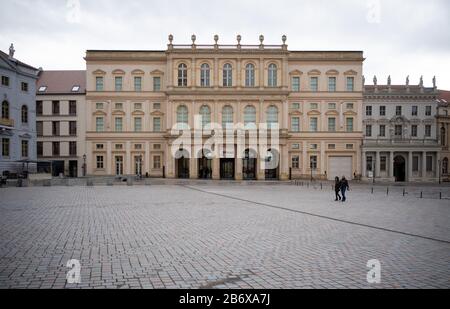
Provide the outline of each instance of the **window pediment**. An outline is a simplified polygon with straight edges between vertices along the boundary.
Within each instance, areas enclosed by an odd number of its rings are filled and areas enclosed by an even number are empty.
[[[353,111],[347,111],[343,113],[345,116],[357,116],[357,113]]]
[[[339,75],[339,72],[336,70],[328,70],[326,73],[326,75]]]
[[[313,110],[315,111],[310,111],[306,114],[309,116],[318,116],[322,114],[318,111]]]
[[[155,111],[153,112],[149,115],[154,116],[162,116],[160,117],[165,116],[163,115],[165,114],[160,111]]]
[[[92,114],[95,116],[105,116],[108,114],[106,112],[102,111],[97,111]]]
[[[291,71],[289,74],[292,76],[304,75],[303,74],[303,72],[299,70],[293,70],[295,71]]]
[[[327,111],[325,114],[325,115],[330,116],[339,116],[339,113],[337,111],[333,110],[331,111]]]
[[[321,72],[320,71],[315,69],[316,70],[312,70],[308,72],[308,75],[321,75]]]
[[[125,112],[116,110],[117,111],[113,111],[112,114],[112,115],[116,115],[125,116]]]
[[[115,75],[125,75],[125,71],[124,71],[120,69],[117,69],[113,71],[112,74]]]
[[[149,73],[153,76],[159,76],[164,75],[164,72],[160,70],[154,70]]]
[[[302,112],[298,111],[293,111],[289,113],[289,115],[294,116],[301,116],[304,114]]]
[[[344,75],[349,76],[356,76],[357,74],[357,72],[353,70],[349,70],[345,72],[344,71]]]
[[[132,115],[137,116],[143,116],[146,114],[142,111],[134,111],[133,110]]]
[[[102,70],[98,69],[93,72],[91,73],[94,75],[106,75],[106,72]]]
[[[139,69],[136,69],[132,71],[131,74],[134,75],[144,75],[145,73],[145,72]]]

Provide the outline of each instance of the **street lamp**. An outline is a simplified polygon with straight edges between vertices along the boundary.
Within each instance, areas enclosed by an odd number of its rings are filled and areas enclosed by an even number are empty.
[[[86,161],[87,157],[85,153],[83,156],[83,177],[86,177]]]

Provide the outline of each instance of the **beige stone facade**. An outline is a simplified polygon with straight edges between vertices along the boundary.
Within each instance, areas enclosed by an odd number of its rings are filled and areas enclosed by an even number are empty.
[[[450,136],[449,132],[450,128],[450,91],[440,91],[438,102],[439,109],[437,118],[439,138],[442,149],[440,155],[440,160],[439,162],[441,173],[440,177],[441,181],[450,181],[449,167],[450,153]]]
[[[363,103],[362,76],[363,52],[317,52],[289,51],[284,40],[282,45],[264,45],[262,37],[261,44],[251,46],[239,45],[196,45],[194,37],[193,45],[173,45],[171,40],[166,51],[87,51],[86,146],[88,175],[146,175],[150,177],[232,179],[277,179],[302,178],[329,179],[344,175],[351,178],[361,175],[362,109]],[[278,124],[279,128],[279,146],[275,153],[280,159],[278,168],[268,171],[259,163],[267,159],[267,153],[258,153],[255,159],[236,154],[243,150],[236,146],[232,152],[218,145],[221,157],[207,158],[175,159],[172,147],[180,135],[171,131],[178,124],[183,123],[194,129],[195,115],[206,115],[207,121],[225,126],[229,123],[247,125],[253,123],[257,126],[262,123]],[[199,147],[192,141],[192,148],[183,150],[193,154]],[[211,138],[211,134],[203,134],[201,142]],[[261,133],[247,128],[247,134]]]

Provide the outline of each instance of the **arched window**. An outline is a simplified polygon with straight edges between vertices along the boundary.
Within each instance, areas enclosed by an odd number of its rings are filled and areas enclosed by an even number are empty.
[[[277,87],[277,67],[275,64],[271,64],[269,65],[268,74],[268,86],[271,87]]]
[[[177,108],[177,127],[180,129],[187,129],[188,125],[188,109],[186,106],[182,105]]]
[[[267,111],[267,125],[269,129],[274,127],[274,125],[278,123],[278,108],[275,106],[270,106]]]
[[[9,119],[9,103],[7,101],[3,101],[2,103],[2,107],[1,118],[4,119]]]
[[[232,68],[231,64],[228,63],[224,65],[223,72],[223,86],[226,87],[232,87]]]
[[[446,131],[444,127],[442,127],[441,130],[441,144],[442,146],[446,146]]]
[[[448,175],[448,158],[444,158],[442,164],[442,174],[444,175]]]
[[[209,107],[205,105],[200,108],[200,114],[202,118],[202,128],[203,128],[207,125],[211,123],[211,111]]]
[[[255,85],[255,68],[253,64],[250,63],[246,65],[245,78],[245,86],[248,87],[254,87]]]
[[[187,65],[183,63],[178,66],[178,86],[181,87],[187,87]]]
[[[233,124],[233,109],[232,107],[227,105],[227,106],[224,107],[222,111],[222,127],[225,129],[232,124]]]
[[[21,113],[21,119],[23,124],[27,124],[28,122],[28,110],[27,106],[23,105],[25,106],[22,106]]]
[[[253,106],[246,106],[244,112],[244,124],[246,128],[251,128],[249,127],[256,128],[256,108]]]
[[[207,63],[201,65],[201,87],[209,87],[210,85],[210,67]]]

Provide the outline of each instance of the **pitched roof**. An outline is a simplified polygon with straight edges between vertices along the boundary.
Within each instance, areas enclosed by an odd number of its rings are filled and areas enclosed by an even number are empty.
[[[44,71],[40,74],[39,79],[37,83],[37,95],[52,94],[86,94],[86,71],[82,70],[74,71],[69,71]]]
[[[35,75],[33,76],[37,76],[39,69],[20,61],[16,59],[15,58],[11,59],[8,54],[0,50],[0,59],[1,59],[8,64],[11,68],[12,69],[21,73]]]
[[[439,90],[439,95],[438,102],[443,103],[449,104],[450,102],[450,91],[443,90]]]

